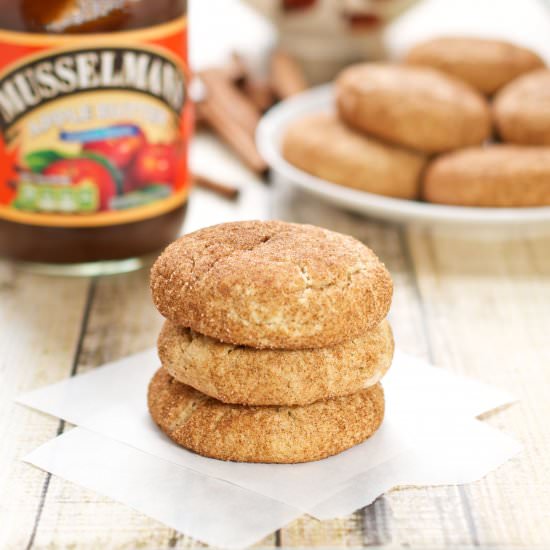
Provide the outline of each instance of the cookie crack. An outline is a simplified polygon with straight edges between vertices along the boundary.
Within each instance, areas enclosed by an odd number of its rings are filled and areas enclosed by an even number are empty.
[[[305,286],[303,290],[303,291],[311,289],[313,285],[313,282],[311,276],[308,271],[306,266],[298,266],[299,269],[303,280],[304,280]]]
[[[197,259],[199,255],[204,255],[208,249],[212,248],[218,244],[216,243],[212,243],[210,244],[206,244],[202,249],[197,255],[191,255],[190,259],[191,259],[192,264],[191,271],[192,276],[196,281],[199,277],[195,272]]]
[[[215,417],[212,421],[210,427],[210,431],[213,432],[217,432],[220,424],[226,415],[226,411],[222,410],[220,410],[216,412],[216,416]]]
[[[344,289],[344,290],[348,288],[352,285],[354,276],[367,272],[367,268],[364,264],[355,269],[346,271],[346,281],[343,283],[337,280],[335,280],[322,284],[315,285],[312,280],[310,275],[305,267],[298,265],[300,272],[305,284],[304,288],[298,291],[303,293],[306,290],[322,291],[334,287]]]
[[[179,412],[179,413],[175,419],[172,428],[174,430],[178,430],[184,427],[189,421],[198,407],[199,407],[211,398],[206,395],[199,395],[195,398],[192,398],[183,410]]]
[[[338,281],[334,281],[321,285],[315,286],[307,269],[301,265],[296,265],[300,271],[301,276],[304,278],[305,287],[292,291],[295,292],[300,292],[305,298],[306,292],[311,291],[320,292],[333,287],[340,288],[344,290],[351,286],[354,276],[367,271],[367,267],[363,265],[353,270],[349,270],[344,284]],[[246,326],[265,326],[269,327],[273,326],[278,327],[281,325],[281,321],[257,320],[249,319],[239,315],[236,311],[232,311],[231,316]],[[370,294],[377,305],[377,296],[370,285]],[[291,320],[287,320],[287,324],[292,326],[297,325]]]
[[[219,262],[227,260],[240,253],[251,252],[256,250],[267,243],[272,239],[273,235],[268,235],[261,238],[260,241],[249,247],[245,248],[233,249],[227,254],[223,254],[213,260],[213,262],[208,266],[206,270],[198,275],[195,273],[196,267],[196,262],[199,255],[204,255],[208,249],[215,247],[219,243],[211,243],[203,248],[198,255],[193,255],[191,257],[192,265],[191,272],[194,279],[197,280],[200,278],[206,278]]]

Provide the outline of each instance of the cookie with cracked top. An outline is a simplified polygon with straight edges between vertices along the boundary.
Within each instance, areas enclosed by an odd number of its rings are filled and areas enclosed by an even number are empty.
[[[354,238],[318,227],[275,221],[250,221],[223,224],[203,229],[187,235],[170,244],[153,265],[151,276],[151,286],[154,302],[161,314],[174,323],[223,342],[260,348],[301,349],[332,346],[364,334],[382,321],[388,313],[392,295],[392,283],[389,273],[373,251]]]
[[[154,376],[149,386],[148,403],[150,414],[162,431],[178,444],[201,455],[217,459],[244,462],[277,463],[298,463],[318,460],[341,452],[360,443],[375,433],[382,422],[384,414],[384,397],[382,387],[378,384],[350,395],[317,402],[309,405],[292,407],[266,406],[260,407],[224,404],[197,391],[173,379],[162,367]]]
[[[250,405],[304,405],[337,396],[350,394],[375,384],[383,377],[391,365],[394,348],[393,335],[389,324],[385,319],[381,324],[361,336],[331,347],[302,350],[260,350],[249,347],[226,344],[166,321],[158,339],[158,350],[162,365],[175,379],[207,395],[226,403]]]
[[[485,98],[465,82],[428,67],[382,63],[365,63],[347,67],[336,80],[336,99],[339,113],[342,119],[353,128],[400,146],[427,153],[437,153],[480,144],[489,137],[491,130],[491,119],[489,106]]]

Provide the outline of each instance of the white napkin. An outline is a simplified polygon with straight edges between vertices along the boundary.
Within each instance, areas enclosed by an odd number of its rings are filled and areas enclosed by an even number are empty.
[[[322,520],[349,515],[355,511],[373,502],[376,498],[394,487],[432,485],[464,484],[478,480],[516,455],[521,450],[521,446],[517,441],[475,419],[458,419],[450,425],[432,425],[417,442],[417,447],[357,477],[336,495],[315,507],[309,514]]]
[[[146,386],[158,363],[153,349],[51,386],[23,395],[18,401],[92,430],[75,429],[31,453],[26,460],[44,469],[125,503],[191,536],[212,544],[230,547],[248,545],[305,512],[322,519],[347,514],[370,503],[383,492],[397,485],[462,483],[478,479],[519,451],[519,444],[472,418],[511,401],[510,395],[480,383],[447,373],[406,354],[397,351],[391,371],[384,380],[387,405],[386,419],[378,435],[346,453],[314,463],[299,465],[259,465],[228,463],[204,458],[181,449],[163,436],[150,419],[145,408]],[[208,527],[215,518],[216,528],[210,533]]]
[[[111,439],[80,428],[75,428],[32,451],[24,460],[42,469],[123,503],[177,530],[213,546],[235,548],[251,545],[299,516],[302,512],[277,501],[220,480],[203,475],[153,456]]]
[[[76,428],[45,444],[25,457],[25,461],[54,474],[123,503],[177,530],[211,545],[232,548],[238,548],[250,545],[302,515],[302,511],[269,498],[217,479],[206,476],[153,456],[111,439],[80,428]],[[314,508],[310,514],[321,520],[349,514],[375,500],[379,495],[397,485],[432,485],[470,482],[480,478],[519,452],[519,444],[476,420],[465,420],[459,435],[454,430],[447,430],[434,440],[430,448],[412,450],[357,477],[342,490]]]
[[[159,430],[151,419],[146,406],[147,384],[159,364],[154,350],[150,350],[43,389],[21,396],[20,402],[66,420],[100,434],[105,435],[166,460],[204,474],[227,481],[303,510],[308,511],[344,486],[352,478],[399,455],[415,443],[416,432],[433,417],[436,409],[439,417],[461,411],[468,416],[479,414],[479,405],[490,393],[492,406],[508,401],[508,397],[500,392],[486,389],[478,383],[452,376],[402,353],[397,354],[384,385],[386,394],[387,412],[383,425],[373,437],[348,451],[322,461],[293,465],[247,464],[221,461],[203,457],[177,446]]]

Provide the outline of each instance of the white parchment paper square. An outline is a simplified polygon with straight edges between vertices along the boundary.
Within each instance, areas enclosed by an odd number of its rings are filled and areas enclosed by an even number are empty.
[[[25,457],[25,461],[54,474],[123,503],[187,535],[215,546],[239,548],[253,544],[302,514],[302,512],[280,502],[220,480],[200,474],[111,439],[80,428],[75,428],[40,447]]]
[[[457,417],[447,424],[444,422],[450,418],[437,419],[422,432],[415,447],[387,462],[355,478],[335,495],[311,509],[309,513],[320,520],[346,516],[371,503],[380,495],[395,487],[431,485],[443,485],[471,483],[480,479],[519,453],[522,447],[518,441],[477,420]]]
[[[197,473],[114,440],[80,428],[75,428],[40,447],[24,458],[29,463],[126,504],[192,537],[216,546],[243,547],[253,543],[301,515],[301,511],[280,502],[217,479]],[[418,447],[376,467],[350,481],[344,488],[311,510],[311,515],[323,519],[346,515],[369,504],[381,494],[396,486],[465,483],[479,479],[517,453],[521,447],[516,441],[476,420],[456,418],[450,426],[444,426],[437,421],[424,429]]]
[[[20,402],[129,445],[180,466],[229,482],[303,510],[308,511],[344,487],[348,481],[398,456],[417,444],[424,425],[429,425],[436,409],[438,417],[453,416],[473,416],[510,400],[506,394],[473,381],[452,375],[398,351],[388,375],[384,380],[387,411],[383,425],[375,435],[364,443],[336,456],[312,463],[292,465],[248,464],[227,462],[201,457],[174,444],[155,426],[148,413],[146,403],[147,384],[158,366],[155,350],[149,350],[76,377],[22,396]]]

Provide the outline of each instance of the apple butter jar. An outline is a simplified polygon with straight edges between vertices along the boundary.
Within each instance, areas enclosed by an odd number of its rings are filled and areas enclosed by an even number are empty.
[[[192,126],[192,113],[186,90],[188,81],[186,0],[0,0],[0,257],[14,259],[57,272],[90,274],[131,270],[140,266],[147,255],[154,254],[177,237],[184,217],[189,186],[187,148]]]

